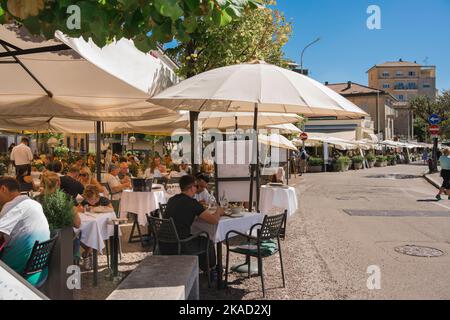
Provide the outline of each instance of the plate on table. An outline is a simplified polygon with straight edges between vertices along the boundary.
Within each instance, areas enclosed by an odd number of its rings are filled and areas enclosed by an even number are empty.
[[[276,187],[281,187],[285,185],[282,183],[268,183],[269,186]]]
[[[233,218],[237,218],[244,217],[244,214],[245,213],[242,212],[238,213],[230,214],[229,217]]]

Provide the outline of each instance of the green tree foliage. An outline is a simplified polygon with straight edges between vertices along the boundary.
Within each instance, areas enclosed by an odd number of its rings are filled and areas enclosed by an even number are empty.
[[[444,120],[441,124],[441,136],[444,138],[450,138],[450,122],[449,118],[450,114],[450,90],[442,92],[434,102],[428,96],[417,96],[410,101],[411,110],[414,112],[415,118],[414,128],[416,134],[421,141],[426,141],[428,136],[428,125],[429,127],[428,118],[433,114],[437,114]]]
[[[243,11],[257,8],[260,0],[0,0],[0,24],[14,20],[24,24],[31,33],[45,36],[48,40],[52,38],[57,29],[73,37],[83,36],[85,39],[92,38],[96,44],[102,47],[110,41],[124,37],[133,40],[138,48],[145,52],[155,48],[158,43],[171,42],[174,38],[181,42],[188,42],[200,23],[209,22],[217,26],[223,26],[240,17]],[[68,21],[77,12],[70,8],[74,5],[80,9],[80,29],[74,28]]]
[[[277,4],[272,0],[263,0],[265,6],[253,11],[245,11],[241,18],[230,22],[225,26],[220,26],[207,20],[200,21],[195,32],[191,34],[191,40],[180,44],[174,48],[168,49],[167,53],[178,62],[181,67],[179,72],[182,77],[189,77],[216,68],[250,61],[256,59],[263,60],[269,63],[285,67],[288,61],[285,57],[282,49],[289,39],[292,31],[291,23],[287,22],[283,13],[271,8]]]

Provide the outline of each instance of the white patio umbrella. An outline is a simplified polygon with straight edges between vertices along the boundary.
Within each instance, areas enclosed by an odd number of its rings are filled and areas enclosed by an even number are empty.
[[[163,89],[176,80],[169,68],[159,60],[148,54],[144,54],[134,47],[133,42],[123,39],[101,49],[91,41],[70,38],[59,32],[55,32],[55,40],[47,41],[29,34],[25,30],[14,25],[0,25],[0,119],[39,118],[50,120],[55,117],[94,121],[128,121],[158,118],[169,115],[171,110],[150,104],[146,101],[150,95]]]
[[[18,131],[26,130],[36,132],[86,133],[95,133],[95,122],[83,120],[77,120],[54,117],[50,119],[45,117],[32,118],[0,119],[0,129]],[[189,113],[184,112],[181,114],[176,114],[160,118],[140,121],[114,122],[103,122],[103,132],[108,133],[134,132],[145,133],[164,133],[169,134],[177,129],[189,129],[190,124],[189,117]],[[203,129],[224,129],[233,128],[237,125],[240,128],[252,128],[254,119],[254,113],[239,113],[201,112],[199,118],[202,122]],[[258,128],[264,128],[274,124],[297,122],[302,118],[294,114],[258,113]]]
[[[272,65],[257,60],[257,62],[229,66],[208,71],[188,79],[156,95],[148,101],[175,110],[203,111],[252,112],[256,113],[261,112],[297,113],[306,117],[333,116],[340,118],[362,118],[368,114],[346,99],[327,87],[312,79],[294,72]],[[251,175],[251,190],[253,187],[253,170],[257,171],[257,185],[259,172],[257,163],[253,168]],[[254,129],[257,130],[257,119],[255,115]],[[255,148],[258,154],[258,142]]]
[[[279,134],[275,134],[265,135],[260,134],[259,137],[259,142],[263,144],[268,145],[282,149],[293,150],[297,151],[298,150],[296,146],[289,140],[285,137]]]

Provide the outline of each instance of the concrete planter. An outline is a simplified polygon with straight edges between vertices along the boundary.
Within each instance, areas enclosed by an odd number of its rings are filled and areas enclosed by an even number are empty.
[[[372,162],[368,162],[368,164],[369,168],[373,168],[376,162],[374,161],[370,161]]]
[[[349,170],[350,166],[351,165],[341,165],[336,163],[334,164],[333,165],[333,170],[336,172],[347,172]]]
[[[307,170],[310,173],[317,173],[322,172],[322,166],[309,166]]]
[[[363,167],[363,163],[353,163],[354,170],[361,170]]]
[[[69,266],[73,265],[73,228],[71,227],[57,230],[52,232],[52,236],[58,233],[59,235],[52,252],[51,259],[50,257],[49,273],[48,278],[42,290],[43,293],[53,300],[73,300],[73,290],[69,290],[67,286],[67,278],[72,275],[67,273],[67,270]]]

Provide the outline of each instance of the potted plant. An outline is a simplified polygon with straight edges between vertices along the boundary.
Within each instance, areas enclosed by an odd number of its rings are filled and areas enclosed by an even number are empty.
[[[314,173],[321,172],[322,172],[322,169],[324,162],[322,158],[312,157],[311,156],[308,160],[308,172]]]
[[[385,167],[387,164],[387,157],[383,156],[377,156],[376,158],[375,167]]]
[[[67,288],[67,278],[71,275],[67,273],[67,268],[73,264],[73,238],[74,204],[72,200],[68,200],[67,194],[60,190],[56,190],[55,192],[43,195],[40,199],[45,216],[46,215],[52,237],[58,234],[58,238],[53,249],[50,260],[49,272],[49,276],[44,288],[44,292],[51,298],[61,300],[73,299],[73,292]]]
[[[349,168],[351,164],[352,163],[350,158],[345,156],[340,156],[336,161],[334,164],[334,168],[336,172],[337,171],[343,172],[348,171]]]
[[[373,153],[369,153],[366,157],[367,163],[368,161],[369,168],[372,168],[374,166],[376,159],[375,155]]]
[[[62,146],[55,147],[54,152],[54,154],[56,157],[63,158],[67,156],[70,150],[64,145],[60,145]]]
[[[353,166],[355,170],[359,170],[363,168],[363,166],[364,158],[361,156],[356,156],[352,158],[352,160]]]
[[[387,158],[387,164],[391,166],[395,166],[397,163],[397,159],[396,155],[388,155]]]

